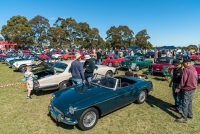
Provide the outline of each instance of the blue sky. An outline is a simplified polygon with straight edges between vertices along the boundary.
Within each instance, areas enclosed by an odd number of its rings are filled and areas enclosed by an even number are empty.
[[[1,0],[0,17],[0,27],[5,24],[9,18],[15,15],[21,15],[25,16],[30,19],[37,15],[41,15],[49,19],[51,24],[55,21],[57,17],[62,17],[64,18],[71,17],[75,18],[78,22],[88,22],[91,27],[96,27],[99,29],[101,37],[106,37],[106,30],[110,28],[110,26],[126,25],[130,27],[135,33],[143,29],[147,29],[149,34],[151,37],[151,42],[156,46],[169,45],[173,45],[180,46],[192,44],[200,44],[200,0]]]

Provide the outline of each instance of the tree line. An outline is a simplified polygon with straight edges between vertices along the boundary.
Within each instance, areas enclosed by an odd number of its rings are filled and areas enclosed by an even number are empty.
[[[49,19],[39,15],[29,20],[24,16],[14,16],[10,18],[7,22],[8,23],[1,28],[1,33],[5,40],[15,42],[20,45],[24,46],[33,45],[38,46],[42,46],[42,44],[46,44],[50,43],[51,46],[62,48],[60,47],[73,47],[78,45],[83,48],[116,48],[127,47],[136,45],[140,47],[145,49],[152,48],[152,44],[149,41],[150,37],[148,34],[146,29],[144,29],[139,32],[134,36],[134,31],[127,26],[111,26],[106,32],[106,38],[104,39],[100,36],[98,28],[93,28],[86,22],[78,22],[72,18],[57,18],[52,27],[49,23]]]

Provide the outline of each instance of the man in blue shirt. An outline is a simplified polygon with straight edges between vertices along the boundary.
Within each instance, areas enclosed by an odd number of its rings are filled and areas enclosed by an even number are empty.
[[[73,61],[70,68],[69,73],[70,71],[72,75],[72,79],[73,85],[77,85],[80,84],[85,83],[85,79],[84,74],[83,65],[80,61],[81,57],[80,53],[78,53],[74,56],[76,56],[76,60]]]

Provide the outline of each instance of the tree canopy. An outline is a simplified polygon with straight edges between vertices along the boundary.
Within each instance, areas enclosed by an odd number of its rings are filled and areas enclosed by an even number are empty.
[[[144,49],[147,49],[152,48],[152,44],[148,41],[150,38],[151,37],[147,34],[147,30],[145,29],[143,30],[142,30],[136,34],[135,39],[135,44],[136,44],[140,47]]]
[[[121,26],[117,27],[115,26],[111,26],[113,27],[109,27],[111,28],[107,30],[106,35],[107,33],[106,41],[110,46],[116,48],[125,47],[129,46],[133,43],[134,39],[133,34],[135,33],[127,26]]]
[[[36,16],[32,19],[29,21],[29,23],[31,27],[34,39],[35,44],[40,45],[41,47],[42,43],[46,43],[47,42],[49,38],[48,36],[48,32],[50,27],[49,20],[44,17],[37,15],[39,16]]]
[[[33,33],[31,29],[31,27],[29,23],[29,22],[26,17],[22,16],[14,16],[9,20],[8,21],[6,26],[5,24],[2,28],[1,32],[2,36],[6,39],[4,40],[11,41],[16,42],[16,43],[25,45],[33,43]]]
[[[135,44],[145,49],[153,47],[149,41],[150,37],[147,33],[147,30],[143,30],[137,33],[134,38],[134,33],[132,29],[125,25],[115,26],[111,26],[107,31],[105,40],[100,36],[98,28],[92,27],[86,22],[78,22],[72,18],[64,18],[58,17],[53,26],[50,26],[48,19],[42,16],[38,15],[33,18],[29,20],[23,16],[14,16],[10,18],[7,22],[7,24],[2,27],[1,33],[5,40],[15,42],[20,45],[33,45],[40,46],[44,43],[50,42],[51,45],[55,47],[70,47],[77,46],[85,48],[111,48],[109,47],[116,48],[127,47]]]

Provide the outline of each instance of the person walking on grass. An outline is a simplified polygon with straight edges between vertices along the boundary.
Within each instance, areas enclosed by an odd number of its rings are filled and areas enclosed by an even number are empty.
[[[181,104],[182,98],[181,100],[182,96],[181,91],[178,93],[175,92],[176,88],[178,88],[179,84],[180,84],[183,72],[183,67],[180,61],[181,60],[176,59],[178,60],[174,60],[173,63],[173,64],[175,68],[173,70],[173,75],[169,85],[169,87],[172,87],[172,91],[174,100],[175,101],[175,105],[172,105],[170,108],[180,113],[182,111],[181,108],[181,106],[182,102]]]
[[[182,115],[181,117],[176,119],[175,121],[178,122],[187,122],[188,117],[190,119],[194,118],[193,117],[192,108],[192,101],[194,93],[197,87],[197,72],[195,68],[191,65],[191,60],[189,59],[184,59],[183,64],[184,68],[182,78],[180,83],[178,87],[177,87],[175,92],[178,93],[181,91],[183,92],[183,96],[182,109]]]
[[[27,71],[25,73],[25,77],[27,81],[27,87],[28,93],[26,98],[29,99],[33,99],[31,97],[31,93],[33,89],[34,84],[33,86],[34,82],[33,82],[35,77],[33,73],[32,71],[31,73],[31,66],[27,66]]]

